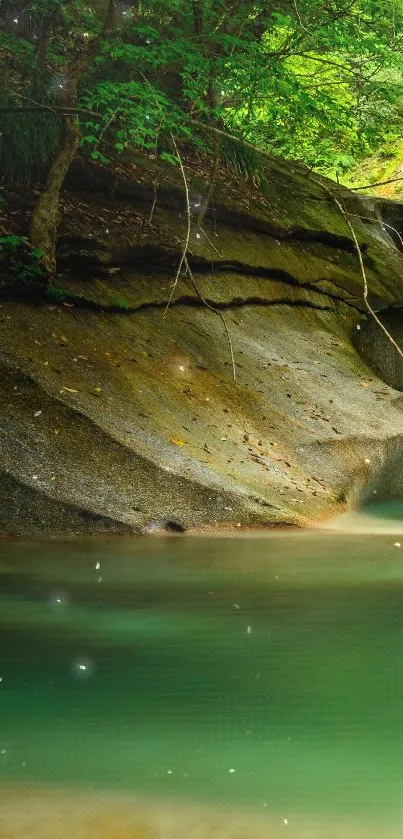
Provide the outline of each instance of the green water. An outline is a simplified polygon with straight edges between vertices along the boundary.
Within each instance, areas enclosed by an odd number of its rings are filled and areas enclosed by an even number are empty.
[[[342,815],[403,823],[403,548],[394,545],[395,537],[315,533],[280,533],[262,537],[127,539],[40,543],[3,543],[0,558],[0,780],[42,782],[84,788],[134,790],[181,799],[243,803],[259,809],[330,816]]]

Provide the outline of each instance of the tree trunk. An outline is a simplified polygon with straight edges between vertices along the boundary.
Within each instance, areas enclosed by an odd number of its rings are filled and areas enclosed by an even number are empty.
[[[203,30],[203,8],[202,4],[203,0],[193,0],[193,7],[194,29],[195,33],[197,37],[201,37]]]
[[[33,245],[40,248],[43,253],[43,263],[49,273],[54,273],[56,268],[56,242],[59,213],[59,201],[60,191],[70,166],[74,159],[77,151],[79,140],[79,126],[77,118],[63,115],[62,135],[58,150],[49,172],[44,189],[32,213],[30,225],[30,240]]]
[[[56,247],[60,192],[65,178],[77,152],[80,134],[78,118],[72,115],[62,114],[62,135],[58,150],[49,172],[44,189],[32,213],[30,225],[30,242],[43,251],[43,264],[50,273],[54,273],[56,268]],[[63,104],[71,109],[77,108],[77,89],[79,81],[97,55],[103,39],[107,38],[115,31],[117,15],[117,0],[107,0],[107,9],[103,27],[98,36],[93,39],[85,50],[71,61],[66,74],[69,79],[69,83],[63,95],[64,100]],[[43,63],[46,57],[46,44],[45,52],[41,59]]]

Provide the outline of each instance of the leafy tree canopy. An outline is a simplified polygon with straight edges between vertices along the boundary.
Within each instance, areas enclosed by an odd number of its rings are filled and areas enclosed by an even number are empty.
[[[303,161],[327,174],[345,170],[365,156],[397,138],[401,132],[402,90],[403,0],[132,0],[0,0],[0,12],[3,24],[0,39],[0,64],[3,83],[0,90],[0,166],[8,180],[22,181],[44,175],[59,154],[59,167],[50,178],[56,193],[79,146],[92,157],[107,163],[113,156],[134,150],[175,160],[172,138],[220,155],[246,171],[257,164],[251,153],[219,133],[232,134],[267,152]]]

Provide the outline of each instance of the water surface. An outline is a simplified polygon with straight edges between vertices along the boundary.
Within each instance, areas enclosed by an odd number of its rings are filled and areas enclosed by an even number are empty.
[[[98,814],[115,800],[114,816],[101,819],[113,838],[178,836],[186,822],[186,839],[267,836],[324,837],[366,837],[403,835],[403,550],[392,534],[281,533],[234,538],[176,537],[157,539],[118,539],[59,542],[3,543],[0,556],[0,775],[3,803],[0,809],[0,839],[47,839],[46,822],[52,810],[67,812],[80,800],[82,837],[101,835]],[[127,815],[123,832],[116,819],[135,800],[142,828]],[[78,827],[64,830],[59,817],[49,828],[49,837],[78,835]],[[21,800],[32,827],[21,823]]]

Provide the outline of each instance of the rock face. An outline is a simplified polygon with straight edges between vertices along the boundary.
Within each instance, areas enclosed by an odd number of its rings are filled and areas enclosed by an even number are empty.
[[[0,317],[0,423],[1,429],[0,530],[3,534],[32,535],[113,532],[158,532],[173,528],[150,528],[149,523],[165,521],[184,528],[312,523],[364,498],[401,494],[403,470],[402,413],[397,390],[403,380],[400,366],[394,379],[380,379],[383,370],[375,364],[380,333],[371,323],[370,352],[356,339],[367,327],[357,255],[347,225],[328,192],[304,170],[272,162],[261,190],[223,174],[200,231],[196,215],[208,188],[202,178],[189,178],[192,221],[188,255],[195,283],[181,275],[172,289],[187,228],[183,186],[177,172],[146,168],[137,162],[126,175],[106,176],[103,171],[77,165],[64,192],[58,247],[59,278],[47,295],[23,296],[3,275]],[[403,256],[381,219],[394,217],[392,203],[346,195],[346,205],[356,230],[367,271],[371,303],[379,310],[403,305]],[[236,381],[233,376],[228,334],[234,354]]]

